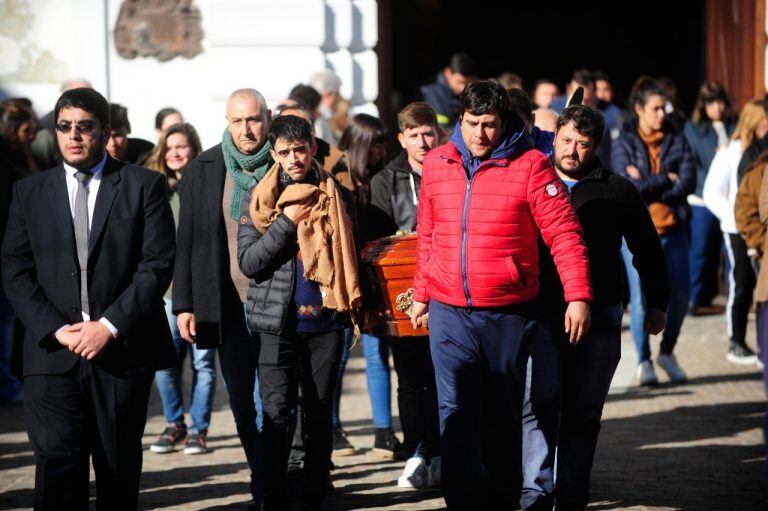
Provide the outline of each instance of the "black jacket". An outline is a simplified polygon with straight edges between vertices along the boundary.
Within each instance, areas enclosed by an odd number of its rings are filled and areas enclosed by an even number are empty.
[[[12,195],[12,187],[15,182],[31,173],[21,153],[12,151],[6,140],[0,136],[0,240],[1,242],[7,221]]]
[[[665,134],[661,144],[661,173],[652,175],[648,151],[638,132],[638,119],[632,119],[625,123],[619,136],[612,144],[612,158],[611,165],[617,174],[629,179],[639,190],[642,198],[647,203],[661,202],[671,207],[679,224],[687,224],[690,219],[691,212],[686,197],[696,190],[696,171],[693,153],[684,136],[671,122],[665,120],[664,127]],[[631,178],[625,171],[630,164],[637,167],[641,175],[639,179]],[[667,177],[669,173],[677,174],[677,181],[673,181]]]
[[[288,323],[296,282],[296,257],[298,252],[297,227],[287,216],[281,215],[271,224],[266,233],[262,234],[253,224],[249,210],[253,189],[244,194],[241,211],[242,219],[238,229],[238,260],[241,271],[249,278],[247,313],[249,326],[251,331],[282,335]],[[354,195],[336,181],[354,224],[356,247],[360,247],[358,232],[354,211]],[[358,270],[362,267],[358,259]]]
[[[418,197],[420,187],[421,175],[413,171],[408,161],[407,152],[403,151],[370,181],[371,197],[368,207],[367,216],[368,231],[372,239],[378,238],[395,234],[398,230],[407,231],[415,231],[417,207],[414,197]],[[411,181],[413,177],[413,186]]]
[[[599,308],[621,304],[623,296],[623,264],[620,252],[624,236],[633,255],[633,264],[638,271],[649,308],[665,310],[670,289],[664,253],[647,208],[635,186],[628,180],[604,168],[597,157],[591,171],[570,189],[570,199],[584,231],[584,239],[587,246],[594,297],[593,308]],[[542,260],[542,296],[546,302],[546,310],[555,313],[561,320],[565,306],[561,284],[548,251],[545,248]]]
[[[222,204],[226,170],[220,143],[202,153],[191,162],[185,170],[179,185],[179,222],[177,230],[177,253],[172,292],[173,313],[194,312],[196,322],[197,342],[201,346],[211,348],[222,343],[222,311],[224,307],[242,306],[230,274],[229,248]]]
[[[768,135],[755,141],[744,151],[737,170],[737,182],[740,184],[744,176],[757,158],[765,151],[768,150]]]
[[[456,95],[449,86],[442,70],[437,73],[435,81],[429,84],[423,85],[420,90],[423,100],[432,106],[435,110],[439,127],[451,130],[458,119],[458,108],[459,96]]]
[[[96,200],[89,242],[89,303],[92,320],[106,317],[118,329],[119,337],[111,342],[95,363],[116,374],[153,370],[172,366],[176,359],[162,298],[170,282],[174,258],[174,225],[168,201],[166,180],[162,174],[108,158],[104,169]],[[13,187],[13,198],[2,248],[3,288],[26,329],[23,351],[24,375],[61,374],[71,369],[80,358],[55,341],[52,334],[62,326],[82,321],[80,306],[79,272],[72,216],[68,198],[65,170],[61,165],[18,181]]]

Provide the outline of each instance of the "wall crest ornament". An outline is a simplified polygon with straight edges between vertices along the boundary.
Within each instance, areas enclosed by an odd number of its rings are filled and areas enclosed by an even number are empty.
[[[191,0],[123,0],[113,34],[116,51],[122,58],[131,59],[138,57],[153,57],[161,61],[167,61],[179,56],[191,58],[201,53],[203,34],[200,10]]]

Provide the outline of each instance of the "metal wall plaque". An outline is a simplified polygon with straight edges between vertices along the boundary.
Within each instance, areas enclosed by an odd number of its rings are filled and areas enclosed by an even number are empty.
[[[116,51],[121,57],[132,59],[138,56],[147,57],[154,57],[161,61],[168,61],[177,56],[191,58],[202,52],[203,31],[201,25],[201,16],[199,8],[193,5],[192,0],[123,0],[113,34]]]

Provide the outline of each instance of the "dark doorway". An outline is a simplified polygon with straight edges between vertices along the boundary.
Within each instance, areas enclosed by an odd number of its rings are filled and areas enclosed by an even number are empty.
[[[390,46],[391,64],[392,110],[419,97],[418,86],[434,80],[436,73],[446,65],[451,54],[466,50],[474,56],[484,77],[495,77],[507,69],[522,76],[527,90],[540,78],[552,78],[562,87],[575,69],[584,67],[608,73],[614,82],[617,102],[622,106],[634,80],[642,74],[669,77],[677,84],[681,106],[686,114],[694,102],[697,90],[705,75],[705,1],[677,2],[669,0],[647,0],[643,2],[570,2],[564,5],[558,2],[492,2],[413,0],[383,2],[392,11],[380,20],[390,24],[391,35],[379,42]]]

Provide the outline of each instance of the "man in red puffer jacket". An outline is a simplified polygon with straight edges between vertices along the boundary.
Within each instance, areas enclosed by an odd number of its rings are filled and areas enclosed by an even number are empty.
[[[589,327],[589,304],[592,299],[587,253],[580,226],[565,189],[545,155],[532,147],[523,124],[511,111],[506,91],[497,79],[469,83],[459,99],[459,119],[448,143],[433,150],[425,157],[417,216],[418,256],[413,288],[414,303],[410,312],[414,327],[429,324],[431,350],[436,375],[442,444],[442,481],[448,509],[515,508],[519,500],[521,485],[521,410],[529,345],[542,335],[553,335],[541,321],[535,299],[539,291],[538,236],[548,245],[563,284],[566,303],[565,328],[572,342],[578,342]],[[482,491],[481,468],[485,468],[488,486]]]

